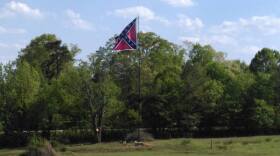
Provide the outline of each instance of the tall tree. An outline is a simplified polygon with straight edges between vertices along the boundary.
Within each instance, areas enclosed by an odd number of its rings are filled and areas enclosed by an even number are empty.
[[[5,96],[5,80],[4,71],[4,67],[0,62],[0,112],[4,112]],[[1,113],[0,116],[0,131],[2,131],[3,125],[2,121],[3,121],[4,116],[3,115],[5,114]]]
[[[15,131],[21,132],[24,130],[29,130],[32,123],[30,116],[33,115],[29,111],[36,101],[38,96],[40,85],[40,77],[38,73],[35,68],[31,67],[28,63],[23,61],[18,64],[16,69],[14,69],[10,66],[7,66],[6,71],[6,77],[5,82],[6,80],[5,95],[5,102],[4,109],[5,119],[4,124],[5,132],[7,133]]]
[[[55,77],[57,78],[59,74],[62,70],[65,64],[69,63],[73,63],[75,55],[79,52],[79,48],[76,47],[78,46],[71,46],[70,48],[66,44],[62,44],[62,41],[58,39],[55,35],[51,34],[44,34],[42,35],[37,37],[32,40],[28,46],[27,44],[26,48],[25,48],[21,50],[19,56],[18,61],[23,60],[27,61],[30,65],[36,68],[42,72],[45,78],[49,80]]]
[[[253,72],[259,72],[270,73],[276,70],[280,59],[280,55],[278,51],[266,48],[263,48],[262,50],[258,52],[252,60],[250,66],[250,70]]]
[[[198,44],[194,44],[192,48],[187,55],[188,59],[184,65],[182,75],[183,83],[181,95],[181,125],[189,130],[196,129],[200,126],[210,128],[215,123],[213,118],[215,109],[221,100],[223,96],[224,90],[224,86],[219,77],[222,77],[223,70],[220,67],[219,62],[224,61],[223,53],[217,52],[210,46],[202,46]],[[212,70],[211,66],[216,68],[217,72],[215,69]]]
[[[92,93],[94,97],[92,100],[90,104],[90,108],[91,108],[94,121],[91,121],[95,123],[95,128],[97,128],[98,142],[101,142],[102,131],[104,127],[104,122],[105,118],[114,115],[106,113],[108,112],[112,113],[113,111],[109,109],[115,109],[112,107],[114,107],[118,108],[121,103],[119,101],[119,96],[120,92],[119,88],[115,83],[112,76],[110,75],[112,70],[111,66],[112,64],[112,41],[109,40],[106,45],[105,47],[100,47],[98,51],[94,54],[90,56],[90,67],[92,74],[92,84],[95,89],[91,91],[91,95]],[[116,113],[118,113],[117,110]]]
[[[274,89],[274,82],[273,77],[276,73],[278,64],[280,59],[280,55],[278,51],[269,49],[268,48],[264,48],[256,54],[252,60],[250,65],[250,69],[255,75],[255,81],[249,89],[246,95],[246,102],[244,106],[245,119],[245,123],[248,130],[252,130],[252,129],[256,132],[262,131],[265,129],[273,128],[274,124],[273,122],[275,118],[275,113],[276,100],[277,94]],[[266,116],[263,114],[267,114]]]
[[[182,68],[184,61],[184,49],[160,37],[153,33],[141,33],[140,35],[141,51],[143,56],[141,70],[142,70],[141,81],[142,96],[143,112],[143,122],[145,127],[151,127],[155,132],[164,130],[165,127],[174,127],[174,122],[172,122],[176,117],[175,111],[178,105],[179,101],[181,77]]]
[[[47,138],[50,138],[50,130],[54,127],[54,123],[55,117],[58,112],[61,101],[61,95],[59,92],[59,86],[57,80],[60,74],[65,67],[69,65],[73,67],[75,55],[79,52],[79,48],[73,44],[69,46],[65,44],[53,34],[42,34],[31,41],[25,48],[20,51],[19,56],[17,60],[17,64],[23,61],[28,62],[31,66],[35,68],[40,72],[42,83],[40,87],[40,94],[39,98],[37,102],[37,109],[39,109],[43,112],[41,114],[43,123],[41,127],[45,130],[47,130],[46,135]]]

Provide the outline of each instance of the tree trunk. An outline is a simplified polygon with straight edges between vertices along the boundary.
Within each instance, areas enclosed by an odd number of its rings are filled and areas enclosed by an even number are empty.
[[[48,125],[46,137],[48,140],[51,140],[51,132],[52,128],[53,116],[51,115],[49,115],[48,120]]]
[[[100,115],[98,112],[96,115],[95,125],[96,129],[96,136],[98,143],[101,143],[102,139],[102,128],[100,124]]]
[[[102,141],[102,137],[103,125],[103,121],[102,123],[103,119],[103,108],[102,108],[99,115],[98,120],[98,127],[99,131],[98,132],[98,142],[101,143]]]

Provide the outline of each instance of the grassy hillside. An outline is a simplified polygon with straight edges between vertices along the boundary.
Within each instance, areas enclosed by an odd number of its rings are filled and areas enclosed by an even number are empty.
[[[144,147],[136,147],[132,144],[123,145],[119,143],[108,143],[92,145],[77,145],[67,146],[62,149],[65,152],[60,152],[60,156],[156,156],[211,156],[276,156],[280,156],[280,136],[264,136],[262,137],[253,137],[235,138],[213,139],[213,149],[210,148],[211,139],[181,139],[161,140],[145,143],[148,144]],[[15,150],[6,150],[0,150],[0,156],[15,156],[24,150],[19,149]],[[58,148],[57,150],[61,150],[62,148]]]

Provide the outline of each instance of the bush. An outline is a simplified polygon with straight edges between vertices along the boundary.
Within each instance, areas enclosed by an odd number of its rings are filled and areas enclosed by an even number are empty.
[[[57,156],[57,155],[51,144],[46,140],[42,138],[37,136],[33,136],[30,141],[27,151],[24,153],[20,155],[23,156]]]
[[[36,135],[33,135],[30,140],[29,143],[29,147],[40,147],[44,146],[44,145],[46,141],[46,140]]]

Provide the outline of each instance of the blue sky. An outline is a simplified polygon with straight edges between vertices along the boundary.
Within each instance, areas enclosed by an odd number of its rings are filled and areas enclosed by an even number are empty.
[[[20,49],[25,47],[29,43],[31,39],[43,33],[54,33],[66,43],[71,43],[76,44],[82,49],[81,53],[76,58],[85,60],[88,55],[96,50],[100,46],[104,45],[107,40],[115,34],[119,33],[136,15],[140,14],[140,29],[143,31],[152,31],[165,38],[177,44],[184,45],[184,42],[198,42],[202,44],[211,44],[216,50],[225,52],[228,59],[238,59],[249,62],[257,51],[264,47],[269,47],[275,49],[280,49],[279,40],[280,42],[280,1],[276,0],[79,0],[0,0],[0,62],[5,63],[16,58]]]

